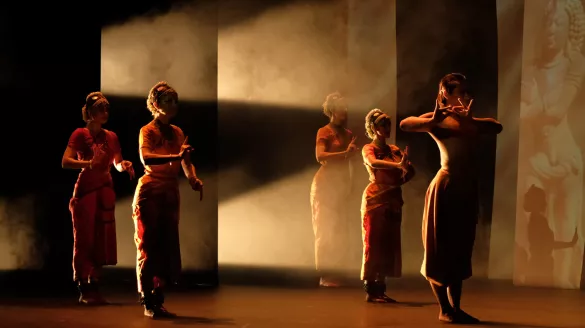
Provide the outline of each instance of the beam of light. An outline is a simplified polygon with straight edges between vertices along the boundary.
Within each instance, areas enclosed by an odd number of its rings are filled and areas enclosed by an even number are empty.
[[[216,20],[211,18],[215,13],[209,15],[209,8],[197,8],[193,5],[180,7],[169,12],[155,17],[138,17],[122,24],[105,27],[102,31],[101,58],[101,91],[109,95],[146,97],[151,87],[160,80],[166,80],[179,92],[181,99],[192,101],[216,101],[217,95],[217,31]]]
[[[381,109],[393,118],[390,142],[396,144],[397,84],[396,35],[396,1],[364,0],[350,0],[348,39],[348,68],[350,79],[350,108],[357,108],[360,112],[354,115],[355,120],[362,121],[370,109],[377,108]]]
[[[218,96],[221,101],[250,101],[263,104],[272,104],[280,106],[314,108],[322,103],[325,95],[340,88],[345,81],[345,50],[340,40],[345,40],[346,36],[342,27],[343,19],[333,19],[344,1],[333,3],[321,3],[295,4],[274,8],[240,24],[219,31],[218,70]],[[221,25],[224,18],[220,7],[219,20]]]
[[[311,181],[318,168],[312,167],[298,173],[265,185],[220,203],[218,214],[219,219],[218,236],[219,249],[218,256],[219,264],[249,267],[304,269],[314,269],[314,244],[309,197]],[[358,278],[361,262],[361,222],[358,197],[357,206],[348,212],[347,228],[350,236],[343,245],[338,245],[339,252],[346,253],[345,260],[340,269]],[[416,219],[404,223],[403,246],[403,266],[405,275],[418,275],[422,258],[420,239],[420,210],[407,205],[404,210],[409,213],[416,212]],[[220,176],[230,181],[239,181],[243,184],[249,183],[246,173],[242,169],[234,168],[229,171],[221,172]],[[368,182],[367,178],[355,182],[356,194],[360,195]],[[361,165],[357,169],[366,170]],[[417,186],[424,179],[419,180]],[[348,200],[355,204],[354,200]]]
[[[313,170],[307,170],[300,173],[261,187],[219,204],[218,214],[219,218],[218,240],[219,246],[218,259],[220,264],[275,267],[314,268],[313,234],[311,224],[311,212],[309,204],[309,193]],[[220,176],[229,176],[233,182],[238,175],[245,179],[246,173],[234,168],[232,172],[224,172]]]
[[[188,182],[184,179],[180,181],[179,187],[181,200],[180,207],[180,224],[179,228],[181,248],[182,267],[186,270],[214,270],[217,263],[217,179],[216,173],[199,172],[198,174],[204,182],[205,189],[203,202],[199,202],[199,193],[192,190]],[[120,199],[116,203],[116,221],[118,252],[118,268],[133,268],[136,264],[136,247],[134,241],[134,223],[132,217],[132,197]]]

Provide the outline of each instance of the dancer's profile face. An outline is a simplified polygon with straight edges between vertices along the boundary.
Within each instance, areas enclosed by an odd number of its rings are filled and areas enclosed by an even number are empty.
[[[348,110],[346,106],[344,105],[339,105],[333,113],[332,120],[333,123],[340,126],[345,126],[347,125],[348,117]]]
[[[464,85],[459,85],[455,87],[455,88],[450,94],[445,87],[442,88],[442,93],[444,98],[447,105],[460,105],[459,100],[461,100],[466,106],[470,99],[467,89]]]
[[[386,139],[390,138],[391,132],[391,121],[389,118],[385,118],[378,122],[375,126],[376,133],[379,137],[383,137],[385,139]]]
[[[165,113],[165,115],[169,117],[173,117],[177,114],[178,110],[178,99],[171,94],[163,94],[156,103],[156,107],[160,109],[161,111]]]
[[[91,116],[91,120],[95,122],[100,124],[104,124],[108,121],[110,105],[107,103],[103,103],[101,104],[93,107],[90,114]]]

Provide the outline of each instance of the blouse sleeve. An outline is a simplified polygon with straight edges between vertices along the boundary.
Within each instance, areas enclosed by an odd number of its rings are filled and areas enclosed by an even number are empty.
[[[362,149],[362,154],[363,160],[365,164],[370,165],[373,161],[377,159],[376,156],[374,148],[374,146],[370,144],[366,144]]]
[[[317,145],[321,143],[325,144],[327,147],[329,144],[329,140],[331,135],[327,129],[322,128],[318,130],[316,138],[316,143]]]
[[[83,149],[84,144],[85,140],[85,137],[82,129],[76,129],[72,134],[69,139],[68,146],[69,147],[73,149],[77,152],[81,152]]]
[[[120,143],[118,137],[116,133],[110,131],[111,138],[112,142],[112,148],[111,148],[114,154],[121,152],[121,148]]]
[[[145,149],[154,150],[156,135],[154,131],[150,128],[148,126],[146,127],[141,128],[139,135],[139,149]]]

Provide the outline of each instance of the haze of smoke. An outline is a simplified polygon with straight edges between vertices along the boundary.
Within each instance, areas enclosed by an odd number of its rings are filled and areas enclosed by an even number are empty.
[[[145,97],[152,85],[161,80],[165,80],[178,90],[183,99],[192,100],[215,101],[217,94],[217,27],[214,8],[210,6],[195,6],[195,4],[188,4],[174,9],[167,13],[154,17],[138,17],[122,24],[104,28],[102,32],[102,51],[101,88],[104,93],[109,94]]]
[[[219,78],[218,91],[220,100],[245,100],[298,107],[317,108],[322,102],[325,95],[341,87],[345,71],[344,61],[345,41],[344,25],[339,15],[341,1],[324,3],[292,4],[273,8],[256,17],[250,18],[240,24],[221,29],[219,34],[218,71]],[[225,9],[220,7],[220,27],[223,23]]]
[[[34,226],[35,214],[35,199],[31,196],[9,201],[0,199],[0,270],[31,269],[39,269],[43,264],[41,253],[42,249],[38,248],[38,241]]]
[[[349,79],[348,96],[350,111],[351,126],[354,133],[363,143],[370,142],[365,136],[365,129],[363,125],[364,118],[371,109],[380,108],[392,117],[396,117],[397,70],[396,57],[396,8],[395,1],[375,0],[358,1],[352,0],[349,7],[348,52]],[[395,134],[396,120],[393,120],[393,127],[390,142],[395,144]]]

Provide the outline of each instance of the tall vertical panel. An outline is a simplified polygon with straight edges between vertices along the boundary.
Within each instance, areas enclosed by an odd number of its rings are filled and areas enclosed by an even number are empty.
[[[395,136],[397,124],[396,117],[396,12],[396,1],[374,0],[349,0],[348,68],[349,81],[348,94],[352,130],[357,137],[360,146],[371,141],[365,136],[365,117],[371,109],[378,108],[382,110],[392,117],[393,127],[390,142],[396,144]],[[369,182],[367,172],[362,164],[362,156],[356,156],[354,175],[354,187],[350,214],[357,219],[352,228],[357,232],[361,231],[359,222],[361,198],[365,188]],[[352,255],[358,262],[361,255],[361,243],[353,244],[355,251]],[[412,251],[407,248],[403,251],[408,253]]]
[[[193,191],[186,180],[181,176],[180,235],[183,266],[185,270],[213,274],[217,271],[217,162],[217,9],[215,3],[187,1],[176,5],[166,3],[144,4],[145,8],[134,6],[129,8],[119,7],[116,13],[118,16],[116,22],[103,25],[101,43],[101,90],[110,100],[112,110],[107,127],[118,134],[125,158],[133,161],[138,178],[142,175],[143,169],[138,154],[138,139],[140,128],[153,119],[146,107],[146,99],[151,87],[159,81],[166,80],[179,94],[179,113],[171,122],[181,128],[195,149],[193,159],[199,177],[205,182],[205,198],[200,202],[198,193]],[[136,250],[133,239],[132,202],[135,184],[131,185],[126,177],[120,178],[114,174],[117,197],[116,211],[118,236],[118,267],[131,268],[135,266]],[[149,11],[149,15],[134,13],[140,8]]]
[[[514,239],[515,229],[516,189],[518,154],[518,124],[520,100],[520,85],[522,69],[522,40],[523,30],[524,0],[497,0],[498,37],[498,120],[504,125],[504,130],[498,137],[494,192],[493,216],[491,230],[489,266],[489,278],[511,280],[514,266]]]
[[[455,0],[437,1],[426,0],[424,1],[396,1],[397,35],[397,115],[399,119],[432,111],[437,94],[439,81],[446,73],[461,72],[467,76],[474,93],[474,112],[477,117],[496,117],[498,91],[496,3],[488,0],[474,1]],[[408,261],[413,261],[411,265],[418,270],[422,259],[422,245],[420,234],[420,223],[427,186],[440,167],[439,153],[436,144],[429,135],[397,131],[397,142],[401,145],[409,145],[411,159],[417,170],[417,176],[403,188],[405,201],[404,214],[404,246],[419,250]],[[480,215],[474,253],[474,276],[487,276],[492,212],[496,138],[485,138],[480,144]]]
[[[315,138],[318,129],[328,123],[321,107],[327,95],[337,90],[345,94],[347,79],[347,0],[302,1],[220,0],[219,12],[218,71],[220,176],[219,185],[219,262],[222,268],[222,279],[227,280],[251,268],[257,268],[262,273],[276,270],[281,278],[299,270],[313,276],[315,265],[314,238],[309,194],[312,180],[319,167],[315,157]],[[360,266],[347,258],[339,267],[345,271]],[[344,254],[352,247],[344,240],[335,246]],[[350,222],[343,222],[349,229]],[[359,241],[359,231],[355,237]]]
[[[583,216],[583,148],[585,144],[585,131],[581,126],[585,116],[585,94],[582,87],[582,82],[585,75],[585,59],[583,54],[585,31],[585,14],[581,0],[533,0],[525,2],[521,98],[519,118],[519,144],[516,225],[516,254],[514,276],[515,283],[523,285],[552,286],[562,288],[580,288],[585,232]]]

